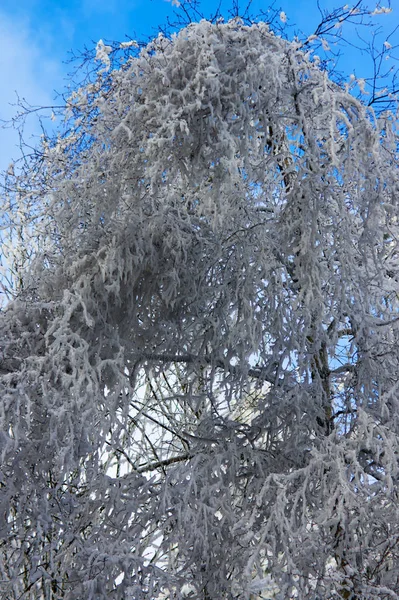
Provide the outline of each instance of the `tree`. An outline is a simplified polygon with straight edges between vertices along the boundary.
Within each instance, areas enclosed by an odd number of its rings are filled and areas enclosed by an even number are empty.
[[[235,18],[227,23],[200,21],[168,37],[162,34],[140,50],[131,41],[122,46],[127,58],[112,69],[115,52],[101,41],[96,48],[101,71],[68,99],[69,120],[56,141],[45,141],[25,171],[8,175],[6,204],[18,215],[19,238],[28,252],[15,295],[0,314],[1,522],[1,597],[11,599],[121,599],[189,598],[200,600],[263,598],[350,599],[397,598],[399,594],[398,433],[398,212],[397,122],[392,111],[376,114],[323,72],[300,44],[277,37],[265,23],[247,25]]]

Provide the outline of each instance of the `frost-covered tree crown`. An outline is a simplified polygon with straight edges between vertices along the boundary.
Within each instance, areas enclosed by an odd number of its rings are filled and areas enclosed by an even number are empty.
[[[128,600],[179,599],[206,600],[291,599],[391,599],[399,597],[398,433],[399,313],[397,122],[392,114],[375,115],[319,69],[298,45],[275,36],[263,22],[249,26],[235,19],[225,24],[200,21],[169,37],[161,35],[141,50],[127,43],[128,60],[113,69],[111,48],[100,42],[96,54],[104,66],[96,79],[69,98],[66,132],[51,144],[45,141],[37,160],[20,176],[10,172],[3,216],[13,223],[9,239],[19,242],[20,290],[0,314],[0,535],[0,598],[12,600]]]

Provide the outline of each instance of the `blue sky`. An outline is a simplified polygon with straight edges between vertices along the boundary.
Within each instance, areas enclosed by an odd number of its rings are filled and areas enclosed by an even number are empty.
[[[139,39],[146,38],[156,31],[157,25],[165,23],[167,17],[173,14],[173,4],[164,0],[2,0],[0,7],[0,74],[2,85],[0,96],[0,119],[10,119],[15,113],[15,107],[9,105],[16,100],[16,91],[29,102],[36,105],[54,104],[55,91],[63,91],[67,83],[67,73],[70,68],[65,62],[70,56],[69,52],[83,50],[85,46],[92,47],[99,39],[123,41],[127,36]],[[283,0],[274,3],[274,8],[285,11],[292,34],[298,29],[310,35],[320,20],[316,0]],[[0,169],[6,168],[10,161],[18,156],[16,132],[0,130]],[[359,52],[347,50],[340,67],[349,74],[355,69],[358,77],[366,76],[369,65],[364,57]],[[381,25],[387,33],[399,24],[399,6],[391,14],[375,17],[376,24]],[[252,11],[256,15],[261,9],[266,10],[270,3],[259,0],[253,0]],[[26,137],[39,134],[37,123],[33,120],[28,124]],[[202,0],[201,5],[205,14],[215,9],[217,2]],[[321,0],[321,7],[328,9],[340,5],[339,1]],[[223,0],[222,6],[227,11],[232,2]],[[375,6],[376,2],[371,0],[369,5]],[[388,0],[379,4],[388,6]]]

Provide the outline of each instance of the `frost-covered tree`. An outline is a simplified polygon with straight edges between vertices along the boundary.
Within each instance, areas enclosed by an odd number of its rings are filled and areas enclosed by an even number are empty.
[[[236,19],[226,23],[199,22],[138,49],[129,41],[121,48],[127,58],[115,67],[113,50],[101,42],[96,48],[101,72],[69,98],[66,131],[53,142],[44,141],[41,151],[23,174],[9,173],[2,221],[16,224],[9,235],[24,245],[17,292],[0,314],[0,478],[0,597],[9,600],[142,600],[165,599],[220,600],[274,598],[375,600],[399,598],[399,379],[399,301],[397,122],[393,113],[376,114],[331,80],[299,45],[276,37],[264,23],[246,25]]]

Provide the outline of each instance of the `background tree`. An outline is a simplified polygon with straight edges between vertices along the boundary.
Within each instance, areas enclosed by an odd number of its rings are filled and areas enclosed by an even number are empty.
[[[117,49],[99,42],[95,55],[101,65],[95,76],[68,99],[65,132],[44,144],[22,171],[7,174],[4,217],[13,224],[16,210],[27,267],[18,271],[19,289],[0,316],[1,456],[1,592],[3,598],[56,599],[241,598],[398,598],[398,360],[398,222],[397,122],[393,112],[376,113],[335,82],[309,56],[302,42],[281,39],[265,23],[247,24],[237,18],[230,21],[192,23],[170,37],[162,33],[145,47],[129,41]]]

